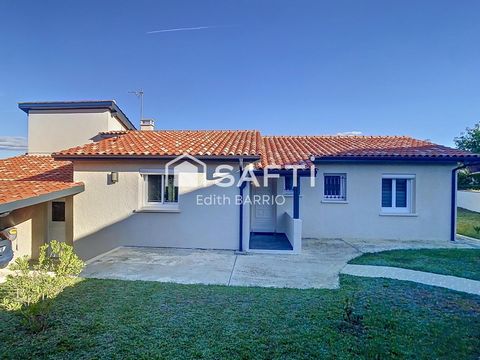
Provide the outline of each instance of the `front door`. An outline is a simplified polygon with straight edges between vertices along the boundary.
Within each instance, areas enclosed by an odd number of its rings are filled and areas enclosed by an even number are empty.
[[[65,213],[65,200],[56,200],[48,203],[48,220],[49,224],[48,229],[48,241],[55,240],[59,242],[65,242],[66,238]]]
[[[251,232],[275,232],[276,228],[276,207],[273,200],[274,198],[274,180],[267,187],[261,186],[257,187],[252,184],[251,189],[252,212],[251,221]],[[259,182],[263,185],[263,181]]]

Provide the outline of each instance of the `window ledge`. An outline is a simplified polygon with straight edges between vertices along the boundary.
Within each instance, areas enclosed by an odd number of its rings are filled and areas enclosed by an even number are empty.
[[[386,213],[382,212],[378,215],[381,216],[403,217],[416,217],[419,215],[416,213]]]
[[[346,200],[321,200],[321,203],[330,204],[348,204],[348,201]]]
[[[283,196],[287,198],[293,198],[294,196],[294,194],[292,193],[283,193],[279,195],[282,196]],[[304,196],[300,194],[299,196],[300,198]]]
[[[180,213],[180,209],[177,207],[169,207],[171,208],[163,207],[143,207],[132,211],[135,213]]]

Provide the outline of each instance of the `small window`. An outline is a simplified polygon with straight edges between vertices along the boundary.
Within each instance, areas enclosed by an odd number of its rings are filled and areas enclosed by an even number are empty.
[[[284,191],[285,193],[289,193],[293,192],[293,176],[288,175],[284,177]]]
[[[413,202],[413,190],[414,175],[385,175],[382,179],[382,198],[381,202],[382,212],[391,213],[411,213],[413,208],[412,204]]]
[[[51,217],[52,215],[52,221],[57,222],[64,222],[65,220],[65,202],[56,201],[57,202],[53,201],[55,202],[52,202],[52,212]]]
[[[175,183],[175,175],[151,175],[145,175],[146,189],[146,206],[154,206],[173,205],[178,204],[178,187]]]
[[[323,195],[324,200],[333,201],[346,201],[346,174],[324,174],[324,197]]]

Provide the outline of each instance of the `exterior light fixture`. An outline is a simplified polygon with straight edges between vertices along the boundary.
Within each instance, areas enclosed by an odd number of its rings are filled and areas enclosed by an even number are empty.
[[[119,179],[119,175],[118,172],[111,172],[110,177],[111,183],[113,184],[117,183]]]

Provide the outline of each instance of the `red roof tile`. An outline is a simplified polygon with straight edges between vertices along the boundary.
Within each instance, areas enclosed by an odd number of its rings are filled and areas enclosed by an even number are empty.
[[[0,160],[0,180],[38,180],[42,181],[47,180],[69,182],[73,181],[73,164],[69,161],[58,161],[49,156],[24,155]]]
[[[58,161],[49,156],[41,156],[25,155],[6,159],[0,160],[0,204],[21,200],[75,187],[83,184],[73,182],[73,166],[71,162],[67,161]]]
[[[71,183],[52,181],[34,181],[12,180],[0,180],[0,204],[2,204],[48,194],[54,192],[69,189],[81,185],[80,183]]]
[[[195,156],[257,156],[262,157],[258,167],[263,167],[267,165],[310,164],[310,159],[312,155],[316,157],[353,158],[361,157],[366,159],[375,157],[392,158],[447,158],[454,161],[467,157],[477,157],[477,155],[405,136],[268,136],[262,137],[258,131],[133,131],[108,133],[108,137],[96,142],[61,151],[53,156],[60,158],[126,156],[176,156],[186,153]]]
[[[264,136],[263,141],[265,150],[261,162],[262,167],[269,165],[280,165],[280,166],[301,164],[310,165],[310,158],[313,154],[316,158],[356,158],[361,157],[366,159],[375,157],[386,158],[449,158],[453,160],[457,158],[474,157],[478,158],[478,155],[467,152],[404,136]]]
[[[259,131],[229,131],[225,130],[213,131],[208,130],[202,131],[185,130],[181,131],[166,130],[164,131],[129,131],[122,135],[111,137],[95,142],[65,150],[53,155],[58,158],[79,157],[84,156],[88,157],[95,156],[175,156],[187,153],[193,156],[257,156],[261,155],[262,141]]]

